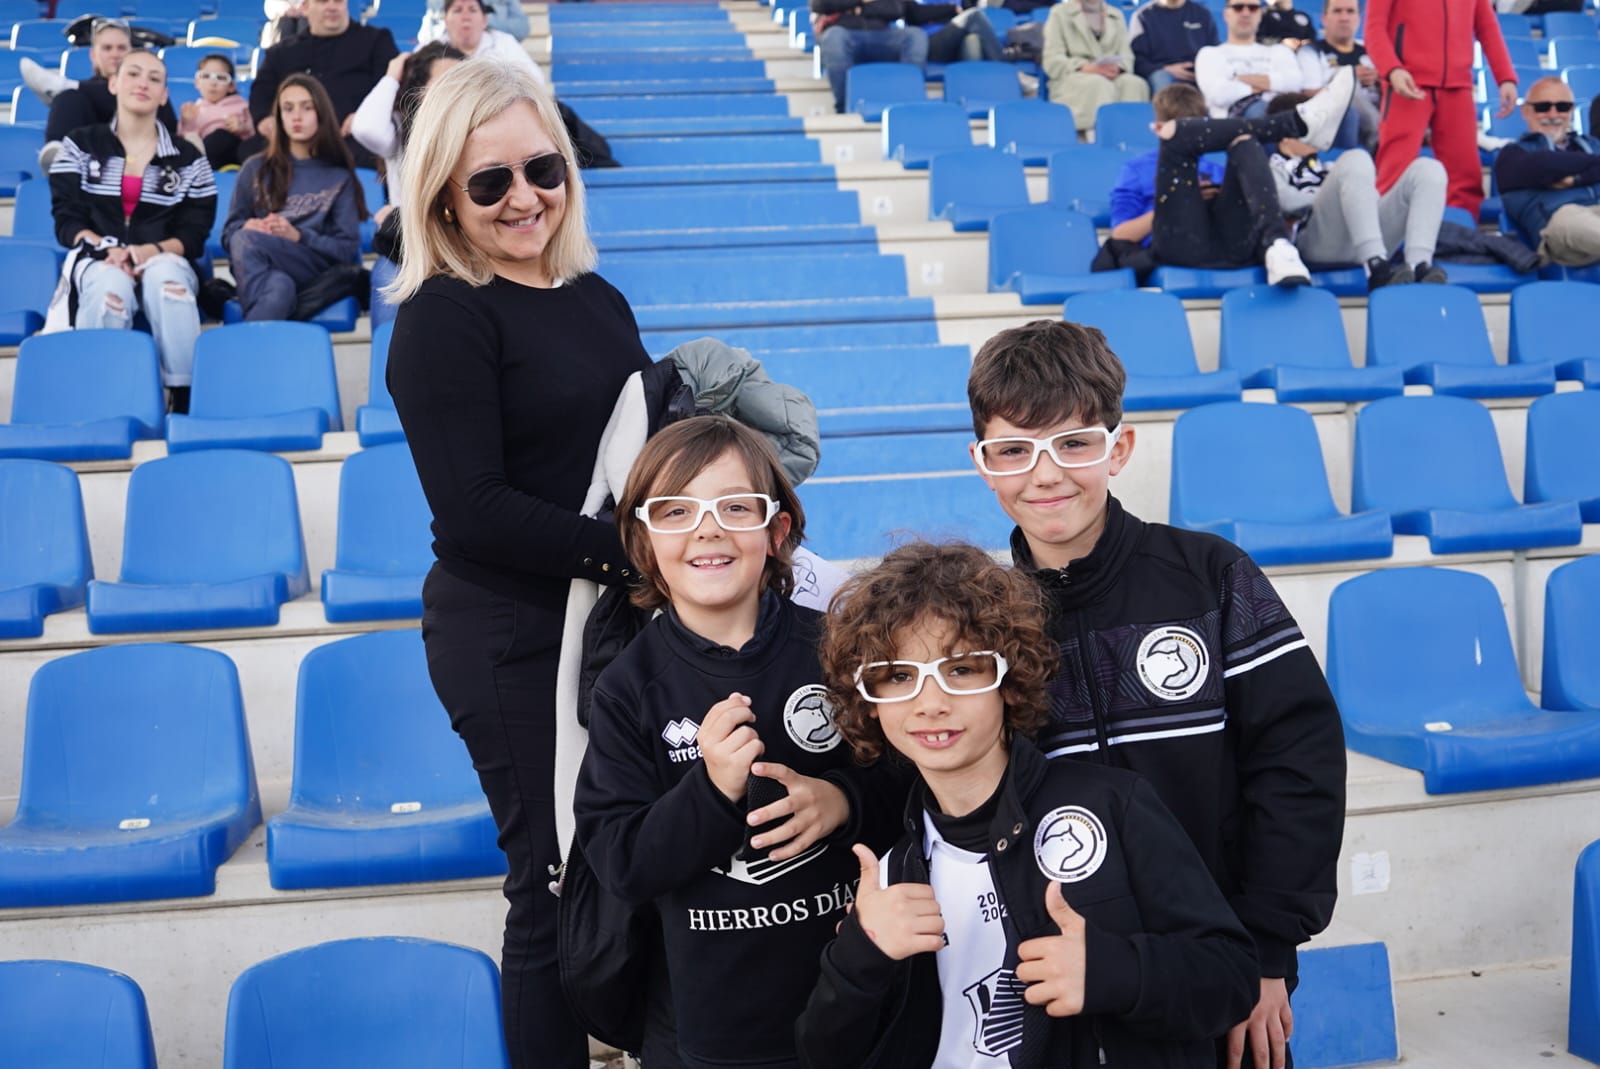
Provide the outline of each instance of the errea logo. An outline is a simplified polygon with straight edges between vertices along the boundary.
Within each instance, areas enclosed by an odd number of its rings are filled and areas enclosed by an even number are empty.
[[[668,758],[675,763],[698,760],[701,756],[699,749],[695,743],[699,727],[698,723],[688,718],[682,718],[668,722],[661,734],[668,745]]]

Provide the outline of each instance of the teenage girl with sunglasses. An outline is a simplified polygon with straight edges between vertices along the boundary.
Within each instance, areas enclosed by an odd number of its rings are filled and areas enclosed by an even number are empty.
[[[403,262],[387,293],[400,306],[390,346],[387,379],[432,512],[436,563],[423,586],[423,634],[434,687],[473,757],[508,859],[506,931],[502,959],[503,1015],[512,1064],[520,1069],[587,1069],[586,1038],[563,1001],[556,964],[555,899],[546,888],[559,858],[553,797],[556,677],[568,588],[573,577],[625,584],[634,574],[613,523],[580,515],[603,429],[627,377],[650,363],[626,299],[593,270],[597,255],[585,227],[583,187],[554,97],[523,70],[483,61],[461,64],[432,81],[411,123],[401,195]]]

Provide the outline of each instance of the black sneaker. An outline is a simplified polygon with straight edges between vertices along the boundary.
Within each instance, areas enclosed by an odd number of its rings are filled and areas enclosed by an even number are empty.
[[[1448,283],[1448,274],[1436,264],[1429,262],[1420,262],[1411,269],[1415,279],[1418,283],[1441,284]]]
[[[174,386],[169,388],[169,412],[175,414],[187,414],[189,410],[191,388],[187,386]]]
[[[1411,268],[1403,263],[1397,265],[1382,257],[1373,257],[1367,263],[1369,293],[1384,286],[1411,283],[1415,281]]]

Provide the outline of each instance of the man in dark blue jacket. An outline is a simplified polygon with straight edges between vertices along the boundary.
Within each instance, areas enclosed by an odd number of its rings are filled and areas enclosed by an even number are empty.
[[[1136,73],[1150,83],[1152,94],[1176,82],[1194,84],[1194,59],[1200,48],[1218,44],[1221,38],[1210,10],[1193,0],[1152,0],[1135,10],[1128,20]]]
[[[1546,77],[1532,83],[1521,109],[1530,132],[1501,150],[1494,169],[1506,212],[1528,243],[1536,245],[1543,261],[1569,266],[1586,266],[1600,262],[1600,140],[1572,132],[1574,97],[1569,87],[1557,77]]]

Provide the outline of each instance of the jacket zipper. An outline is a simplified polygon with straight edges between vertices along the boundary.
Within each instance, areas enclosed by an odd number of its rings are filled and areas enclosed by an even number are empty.
[[[1084,679],[1090,700],[1098,747],[1097,756],[1102,764],[1109,763],[1109,748],[1110,744],[1103,705],[1103,696],[1092,673],[1088,653],[1089,633],[1084,623],[1083,613],[1081,609],[1075,613],[1075,623],[1078,634],[1078,652],[1079,670]]]
[[[1440,0],[1443,26],[1441,54],[1442,60],[1441,70],[1439,76],[1442,82],[1446,77],[1446,73],[1451,69],[1449,65],[1450,30],[1450,13],[1449,0]]]

